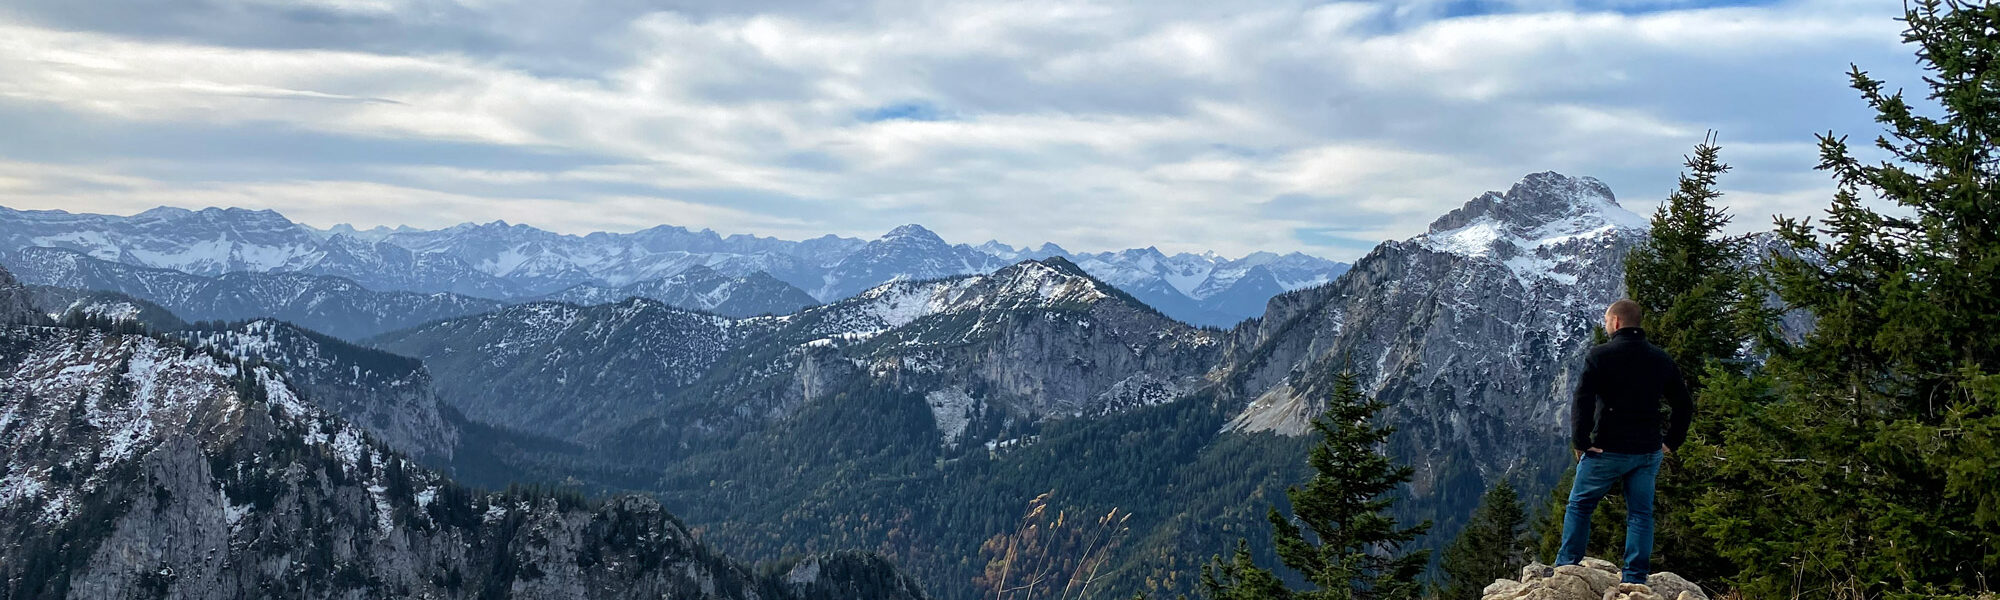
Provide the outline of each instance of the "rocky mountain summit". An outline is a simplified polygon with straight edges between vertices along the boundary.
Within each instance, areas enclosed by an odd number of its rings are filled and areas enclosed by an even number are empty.
[[[1500,579],[1486,587],[1482,593],[1482,600],[1708,600],[1709,596],[1698,586],[1670,572],[1652,573],[1645,584],[1620,583],[1619,569],[1614,563],[1595,558],[1587,558],[1579,565],[1569,565],[1552,568],[1537,562],[1524,567],[1520,580]]]
[[[1623,258],[1645,236],[1649,221],[1621,207],[1601,181],[1541,172],[1526,177],[1504,192],[1486,192],[1432,223],[1422,236],[1381,244],[1336,282],[1273,297],[1268,314],[1231,332],[1230,358],[1212,374],[1230,395],[1244,399],[1245,407],[1229,425],[1236,430],[1300,434],[1318,413],[1317,399],[1326,396],[1324,373],[1343,368],[1353,369],[1376,398],[1391,405],[1384,417],[1400,430],[1390,443],[1397,458],[1418,468],[1412,494],[1422,498],[1476,498],[1494,479],[1514,469],[1539,482],[1552,482],[1562,461],[1570,385],[1603,308],[1623,293]],[[1442,520],[1455,510],[1432,515]]]
[[[1351,265],[1295,252],[1283,255],[1260,251],[1234,260],[1212,253],[1182,253],[1168,255],[1153,247],[1101,253],[1072,253],[1051,243],[1032,249],[1017,249],[994,241],[977,247],[983,252],[1010,259],[1065,258],[1097,277],[1126,291],[1151,306],[1182,321],[1201,326],[1229,327],[1263,314],[1266,302],[1275,295],[1328,283],[1349,269]]]

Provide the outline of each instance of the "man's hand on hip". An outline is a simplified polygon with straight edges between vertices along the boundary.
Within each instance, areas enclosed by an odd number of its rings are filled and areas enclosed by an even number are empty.
[[[1576,460],[1580,461],[1585,451],[1579,450],[1574,450]],[[1593,453],[1602,453],[1603,449],[1596,447],[1590,447],[1587,451]]]

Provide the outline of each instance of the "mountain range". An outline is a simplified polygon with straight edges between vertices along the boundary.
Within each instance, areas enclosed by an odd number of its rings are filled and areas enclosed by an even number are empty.
[[[682,307],[736,316],[788,312],[809,296],[817,303],[835,301],[892,280],[919,280],[990,272],[1022,259],[1063,256],[1180,320],[1199,325],[1228,326],[1261,313],[1262,303],[1276,293],[1331,280],[1347,265],[1301,254],[1259,253],[1231,261],[1212,254],[1164,255],[1154,248],[1073,255],[1050,243],[1030,252],[993,242],[977,247],[948,243],[920,225],[901,225],[874,241],[828,236],[798,241],[661,226],[630,233],[567,235],[500,221],[428,230],[406,227],[360,230],[342,224],[323,230],[290,221],[276,212],[215,208],[197,210],[163,207],[128,216],[0,209],[0,251],[17,252],[36,247],[66,248],[102,261],[214,277],[237,273],[322,275],[343,278],[369,290],[452,294],[510,302],[540,299],[615,300],[620,293],[648,297]]]
[[[438,370],[442,398],[503,427],[577,443],[571,450],[517,458],[514,471],[552,477],[581,470],[608,474],[601,486],[658,490],[675,511],[710,525],[718,544],[753,555],[841,542],[877,548],[891,539],[927,539],[948,562],[976,552],[992,523],[938,517],[903,527],[806,525],[909,510],[955,511],[1054,487],[1086,507],[1146,507],[1136,525],[1151,541],[1119,559],[1118,585],[1160,594],[1185,592],[1184,584],[1157,584],[1167,566],[1197,561],[1234,540],[1209,537],[1256,522],[1260,515],[1202,516],[1149,497],[1210,498],[1231,489],[1276,503],[1296,447],[1337,369],[1353,370],[1388,409],[1392,454],[1417,468],[1405,517],[1433,519],[1449,533],[1490,483],[1506,477],[1527,489],[1545,489],[1559,476],[1571,379],[1602,307],[1622,293],[1622,257],[1644,237],[1648,221],[1626,210],[1595,180],[1540,172],[1440,217],[1421,236],[1381,244],[1338,279],[1273,296],[1267,313],[1228,330],[1190,328],[1061,255],[1026,260],[985,275],[894,282],[788,316],[701,320],[668,306],[638,302],[581,309],[564,305],[530,305],[386,334],[368,343],[424,360]],[[884,548],[940,591],[969,576],[963,563],[929,562],[930,554]],[[841,472],[900,482],[895,493],[854,485]],[[1211,469],[1248,463],[1265,470],[1218,482]],[[584,418],[530,412],[529,407],[562,407]],[[758,483],[766,471],[794,476]],[[760,497],[786,485],[797,491]],[[1098,473],[1085,481],[1064,473]]]
[[[351,340],[442,318],[485,312],[505,306],[504,302],[452,293],[386,292],[371,290],[347,278],[294,272],[229,272],[210,277],[162,268],[142,267],[95,258],[73,250],[45,247],[32,247],[0,253],[0,259],[27,283],[66,289],[116,292],[157,305],[188,321],[238,321],[266,316],[291,321],[315,330]]]
[[[1398,517],[1437,521],[1432,547],[1452,535],[1487,484],[1506,478],[1533,494],[1560,475],[1569,382],[1604,304],[1622,294],[1622,260],[1648,226],[1594,179],[1539,172],[1439,217],[1421,236],[1383,243],[1349,268],[1298,255],[1167,255],[1151,249],[1098,254],[950,244],[912,225],[870,242],[829,237],[797,242],[661,228],[630,234],[561,235],[500,223],[439,229],[313,230],[249,210],[153,211],[132,217],[7,212],[0,261],[21,268],[24,297],[61,299],[65,308],[21,313],[46,322],[51,313],[140,319],[171,327],[150,305],[192,321],[239,321],[179,327],[165,338],[252,368],[269,364],[305,404],[428,466],[480,485],[561,481],[589,492],[647,492],[729,554],[770,559],[859,547],[884,554],[940,598],[976,598],[988,541],[1012,529],[1017,512],[1045,491],[1066,514],[1131,513],[1129,540],[1109,555],[1105,589],[1169,596],[1193,590],[1189,571],[1245,534],[1301,475],[1305,424],[1317,415],[1332,371],[1352,370],[1387,409],[1391,454],[1417,470]],[[454,292],[370,291],[327,247],[400,249],[441,271],[463,267],[465,287],[503,285],[507,300]],[[162,233],[159,219],[206,226],[241,218],[268,226],[201,236],[240,241],[203,246]],[[1243,310],[1258,305],[1242,322],[1184,318],[1194,310]],[[88,222],[120,233],[91,236]]]
[[[298,383],[284,370],[214,352],[217,347],[264,353],[309,349],[325,340],[296,338],[267,322],[208,334],[200,347],[145,334],[46,324],[26,289],[0,270],[0,314],[35,325],[0,325],[0,456],[0,590],[7,598],[490,597],[604,598],[657,597],[743,598],[924,597],[917,584],[876,557],[851,552],[806,556],[760,572],[711,552],[690,529],[646,497],[630,496],[598,502],[535,488],[480,493],[416,465],[354,425],[315,406],[302,389],[334,390],[342,382]],[[367,352],[353,348],[344,355],[285,356],[282,362],[301,366],[364,358]]]

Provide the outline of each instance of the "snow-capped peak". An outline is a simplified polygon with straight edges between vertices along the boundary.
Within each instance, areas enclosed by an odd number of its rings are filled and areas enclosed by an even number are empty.
[[[1620,230],[1643,231],[1649,227],[1649,220],[1618,205],[1607,185],[1594,178],[1565,176],[1551,171],[1529,175],[1504,193],[1487,192],[1433,222],[1428,231],[1414,240],[1436,250],[1469,256],[1494,256],[1505,259],[1543,247],[1602,235]]]
[[[914,224],[907,224],[893,229],[883,236],[881,240],[907,240],[944,245],[944,240],[935,233],[920,225]]]
[[[989,240],[989,241],[973,248],[974,250],[997,257],[1008,259],[1012,259],[1019,255],[1022,251],[997,240]]]

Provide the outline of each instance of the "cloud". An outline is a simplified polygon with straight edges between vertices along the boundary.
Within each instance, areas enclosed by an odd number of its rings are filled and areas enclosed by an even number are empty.
[[[307,3],[188,1],[134,15],[68,3],[22,2],[0,26],[0,123],[45,123],[1,147],[8,206],[133,213],[145,203],[265,206],[308,221],[428,225],[499,218],[567,231],[672,224],[766,235],[876,235],[900,223],[923,222],[954,241],[1056,242],[1072,249],[1297,250],[1350,259],[1379,239],[1406,237],[1462,201],[1542,169],[1601,177],[1642,214],[1670,189],[1681,157],[1709,128],[1721,129],[1741,223],[1767,223],[1769,211],[1807,208],[1831,186],[1811,170],[1813,132],[1874,130],[1841,75],[1850,60],[1914,85],[1891,7],[1878,2],[1785,2],[1729,7],[1706,2],[1294,3],[865,2],[835,6],[612,2],[572,8],[510,1],[330,0]]]

